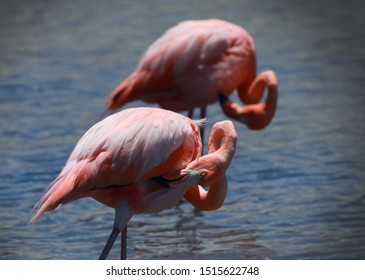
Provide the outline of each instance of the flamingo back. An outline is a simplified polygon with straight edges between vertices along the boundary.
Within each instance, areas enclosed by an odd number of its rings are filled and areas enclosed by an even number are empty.
[[[201,107],[217,101],[217,92],[223,92],[228,95],[240,84],[255,75],[255,67],[246,67],[256,63],[255,48],[253,40],[246,30],[232,23],[216,19],[209,20],[196,20],[184,21],[169,29],[147,49],[140,61],[135,73],[149,73],[148,78],[144,82],[145,87],[149,91],[139,91],[139,98],[147,102],[158,101],[162,107],[177,111],[183,111],[195,107]],[[156,94],[151,94],[155,90],[165,97],[156,98]],[[173,102],[173,95],[184,101],[182,102]]]

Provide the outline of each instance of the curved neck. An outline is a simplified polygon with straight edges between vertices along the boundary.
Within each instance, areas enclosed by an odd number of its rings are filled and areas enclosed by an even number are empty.
[[[278,96],[278,92],[277,83],[275,84],[269,83],[268,86],[268,95],[265,103],[266,107],[265,105],[266,116],[267,115],[270,123],[271,120],[274,116],[276,111]]]
[[[256,55],[255,51],[253,51],[250,56],[246,66],[245,68],[245,72],[243,73],[244,77],[244,81],[237,87],[237,91],[239,99],[245,104],[252,104],[256,103],[261,99],[262,95],[261,96],[257,96],[252,94],[250,94],[250,88],[254,81],[256,77],[257,70],[256,61]]]
[[[213,126],[208,145],[208,154],[196,159],[187,165],[184,170],[188,170],[189,172],[196,171],[199,175],[197,184],[204,186],[207,186],[219,180],[225,173],[230,164],[235,152],[237,135],[232,122],[227,120],[217,123]],[[224,139],[223,143],[221,145],[222,139]]]
[[[243,116],[243,120],[249,128],[255,130],[262,129],[269,125],[275,114],[276,109],[277,105],[278,93],[278,84],[276,76],[274,72],[270,70],[262,72],[258,75],[252,84],[249,89],[248,95],[252,97],[251,101],[259,102],[264,94],[266,87],[268,92],[266,99],[261,103],[247,105],[236,111],[236,116]]]
[[[223,157],[226,164],[227,169],[232,159],[235,152],[236,146],[237,134],[231,121],[223,121],[215,124],[212,129],[208,142],[208,154],[218,153]],[[223,144],[222,142],[223,139]]]
[[[227,179],[225,173],[230,164],[236,149],[237,134],[231,121],[222,121],[214,125],[211,132],[208,143],[208,154],[200,158],[188,165],[187,169],[196,169],[201,171],[201,179],[199,183],[204,186],[209,186],[208,191],[199,185],[194,185],[188,189],[184,196],[190,203],[198,209],[208,211],[220,208],[224,202],[228,188]]]

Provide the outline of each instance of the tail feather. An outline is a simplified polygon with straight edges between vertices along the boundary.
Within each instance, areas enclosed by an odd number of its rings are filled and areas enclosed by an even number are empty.
[[[129,76],[120,83],[110,94],[107,101],[108,105],[108,109],[107,110],[111,111],[115,110],[120,107],[121,107],[131,101],[137,99],[136,96],[141,89],[147,82],[149,76],[147,72],[143,71],[136,71]]]
[[[62,172],[58,178],[57,178],[47,187],[46,192],[40,200],[34,207],[34,214],[30,220],[30,223],[34,224],[40,217],[44,213],[55,209],[63,203],[67,202],[66,198],[70,192],[74,189],[77,178],[77,174],[70,172]]]

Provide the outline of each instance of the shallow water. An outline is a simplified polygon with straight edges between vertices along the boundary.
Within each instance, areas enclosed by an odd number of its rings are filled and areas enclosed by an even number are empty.
[[[62,206],[60,210],[44,215],[33,229],[27,224],[33,207],[46,187],[59,173],[78,139],[96,121],[103,110],[106,96],[120,80],[132,71],[145,48],[166,29],[180,20],[217,17],[231,21],[245,27],[255,39],[258,58],[258,70],[274,69],[280,82],[280,99],[277,113],[270,127],[261,132],[250,131],[236,122],[239,135],[239,147],[228,173],[229,190],[225,204],[221,209],[211,212],[198,211],[184,201],[175,208],[156,215],[134,216],[129,225],[128,254],[129,259],[365,259],[365,146],[365,94],[365,56],[364,1],[329,1],[280,1],[211,1],[206,5],[198,1],[183,2],[172,5],[165,1],[84,1],[38,1],[34,2],[3,0],[0,12],[0,205],[0,259],[96,259],[106,240],[113,221],[113,211],[90,199],[85,199]],[[218,105],[208,107],[208,129],[215,122],[225,118]],[[118,258],[117,245],[109,258]],[[139,101],[127,107],[145,105]]]

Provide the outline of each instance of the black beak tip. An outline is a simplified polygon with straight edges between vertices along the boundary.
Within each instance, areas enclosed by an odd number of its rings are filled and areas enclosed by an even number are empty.
[[[229,98],[222,93],[218,93],[218,98],[221,105],[225,103],[228,99]]]

